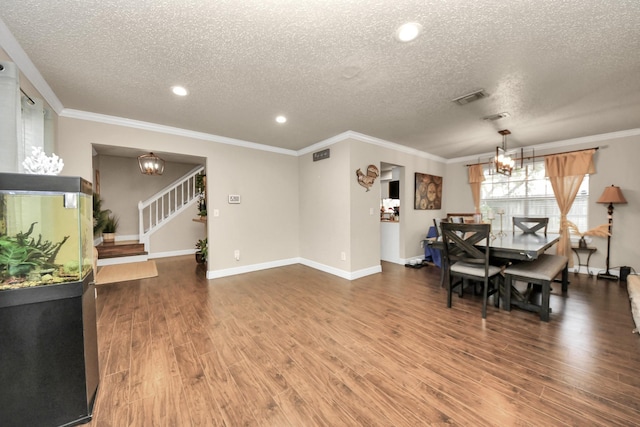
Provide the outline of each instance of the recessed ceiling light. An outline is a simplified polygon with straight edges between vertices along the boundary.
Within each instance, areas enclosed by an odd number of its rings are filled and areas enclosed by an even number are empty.
[[[396,37],[399,41],[404,42],[408,42],[413,40],[418,37],[422,30],[422,26],[418,23],[412,22],[410,23],[406,23],[400,26],[396,31]]]
[[[279,123],[282,124],[286,122],[287,120],[288,119],[284,116],[280,115],[281,116],[277,116],[275,120]]]
[[[186,96],[188,93],[187,89],[181,86],[173,86],[171,89],[174,94],[180,96]]]

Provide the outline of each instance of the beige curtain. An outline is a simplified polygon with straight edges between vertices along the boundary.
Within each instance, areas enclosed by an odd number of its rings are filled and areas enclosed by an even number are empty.
[[[561,212],[560,231],[560,240],[557,247],[556,254],[567,256],[569,260],[569,267],[573,267],[573,258],[571,255],[569,233],[567,225],[567,215],[574,201],[585,174],[590,174],[595,173],[595,168],[593,162],[593,156],[595,149],[576,152],[545,156],[545,165],[546,175],[550,180],[557,202]]]
[[[482,166],[483,165],[477,164],[468,167],[469,183],[471,187],[474,203],[475,209],[475,213],[480,213],[480,196],[481,184],[485,179]]]

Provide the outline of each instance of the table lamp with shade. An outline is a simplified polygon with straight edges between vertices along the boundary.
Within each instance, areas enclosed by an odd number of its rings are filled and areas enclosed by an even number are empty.
[[[609,233],[607,239],[606,272],[597,274],[597,279],[618,280],[618,276],[611,274],[609,270],[610,266],[610,245],[612,229],[612,216],[614,209],[614,204],[626,204],[627,202],[622,193],[620,187],[612,185],[605,188],[605,190],[597,201],[597,203],[601,203],[608,204],[608,229]]]

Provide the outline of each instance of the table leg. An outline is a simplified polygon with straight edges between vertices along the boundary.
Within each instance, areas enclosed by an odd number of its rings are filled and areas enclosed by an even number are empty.
[[[572,248],[573,251],[576,255],[578,263],[578,267],[574,273],[574,274],[578,274],[580,270],[580,267],[584,264],[582,264],[579,251],[576,250]]]
[[[506,275],[504,282],[504,308],[507,312],[511,310],[511,299],[512,283],[512,279],[510,275]]]
[[[589,265],[591,256],[595,251],[595,250],[593,251],[589,251],[588,257],[587,258],[586,265],[587,271],[589,276],[593,276],[593,274],[589,269]]]
[[[550,305],[550,282],[546,282],[541,285],[542,287],[542,293],[540,311],[540,319],[543,321],[549,321]],[[564,276],[564,271],[563,274]]]

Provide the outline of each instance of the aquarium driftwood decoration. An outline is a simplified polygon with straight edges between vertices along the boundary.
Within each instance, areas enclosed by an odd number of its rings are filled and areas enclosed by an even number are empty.
[[[33,222],[26,233],[18,233],[14,238],[6,235],[0,235],[0,278],[16,278],[25,277],[35,270],[44,270],[57,267],[54,263],[56,257],[61,247],[70,238],[66,235],[61,242],[55,243],[48,241],[42,241],[42,237],[40,234],[37,240],[31,236],[36,222]]]

